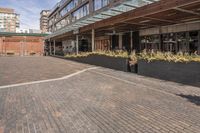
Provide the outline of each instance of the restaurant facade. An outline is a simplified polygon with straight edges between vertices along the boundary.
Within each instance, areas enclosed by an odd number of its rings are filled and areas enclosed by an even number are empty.
[[[55,5],[48,17],[48,29],[51,34],[45,38],[46,49],[49,54],[56,54],[61,52],[65,54],[101,50],[125,50],[130,51],[134,50],[140,52],[145,49],[150,51],[152,50],[156,51],[171,52],[175,53],[179,52],[190,53],[200,53],[200,0],[121,0],[62,0]]]

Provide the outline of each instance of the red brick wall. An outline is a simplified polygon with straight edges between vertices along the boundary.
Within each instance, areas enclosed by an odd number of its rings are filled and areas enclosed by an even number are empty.
[[[3,43],[3,39],[4,38],[0,37],[0,52],[2,55],[2,49]]]
[[[12,36],[10,37],[0,37],[0,54],[3,55],[9,54],[20,55],[25,55],[23,56],[34,54],[39,55],[43,55],[43,46],[44,44],[43,39],[45,38],[41,37],[24,36]]]

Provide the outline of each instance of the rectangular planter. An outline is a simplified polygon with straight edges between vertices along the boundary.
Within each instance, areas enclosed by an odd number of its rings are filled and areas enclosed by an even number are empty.
[[[65,58],[69,60],[87,64],[99,66],[112,69],[128,72],[129,71],[128,64],[128,59],[126,58],[117,57],[113,57],[102,55],[98,55],[92,54],[94,55],[90,55],[86,57],[75,57]]]
[[[158,61],[148,62],[144,60],[139,60],[138,63],[138,74],[151,77],[169,81],[171,81],[194,86],[200,87],[200,63],[198,62],[180,63],[170,62],[162,61]]]

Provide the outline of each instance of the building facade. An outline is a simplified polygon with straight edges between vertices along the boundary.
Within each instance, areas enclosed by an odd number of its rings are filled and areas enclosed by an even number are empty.
[[[196,52],[200,53],[200,17],[199,19],[200,11],[200,2],[197,0],[182,0],[178,1],[174,0],[169,1],[167,0],[63,0],[58,2],[51,11],[48,17],[48,30],[53,33],[46,38],[46,44],[50,47],[62,47],[64,51],[70,51],[65,48],[74,49],[75,52],[82,51],[107,50],[125,50],[130,51],[134,50],[140,52],[145,49],[151,51],[151,50],[167,52],[168,51],[175,53],[179,52],[192,53]],[[50,48],[51,53],[56,51],[51,50],[57,48]]]
[[[15,13],[14,9],[6,8],[0,8],[0,32],[16,32],[16,29],[20,27],[20,23],[19,21],[20,15],[16,13]]]
[[[38,55],[43,55],[44,51],[44,36],[47,36],[44,34],[36,34],[18,33],[12,33],[4,32],[6,33],[1,32],[0,35],[0,55],[3,56],[10,55],[21,56]]]
[[[48,16],[50,12],[49,10],[42,10],[40,14],[40,29],[42,33],[47,33],[48,31],[47,27],[48,23]]]

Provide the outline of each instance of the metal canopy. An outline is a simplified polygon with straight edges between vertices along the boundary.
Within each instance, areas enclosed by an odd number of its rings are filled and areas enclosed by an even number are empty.
[[[155,2],[160,0],[125,0],[125,1],[121,3],[115,7],[113,7],[110,9],[106,9],[103,11],[97,13],[91,16],[89,15],[76,21],[76,22],[70,24],[55,32],[48,36],[47,38],[55,37],[56,36],[61,35],[68,32],[79,29],[80,28],[88,25],[91,24],[95,23],[95,22],[103,20],[129,11],[143,6],[146,5],[150,4],[154,2]]]

